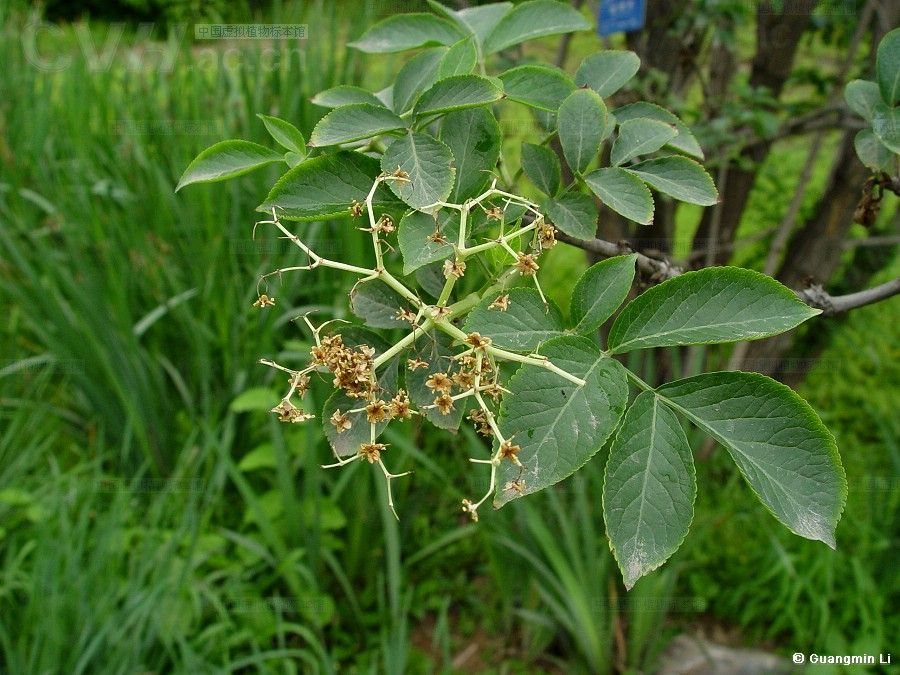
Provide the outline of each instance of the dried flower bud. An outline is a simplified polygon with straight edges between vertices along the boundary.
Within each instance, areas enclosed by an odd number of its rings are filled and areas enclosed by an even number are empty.
[[[387,446],[381,443],[362,443],[359,448],[359,454],[371,464],[378,462],[380,459],[380,453],[385,450]]]
[[[496,309],[502,311],[506,311],[509,306],[509,297],[508,293],[503,295],[499,296],[489,305],[488,309]]]
[[[540,245],[542,249],[548,249],[553,247],[556,243],[556,230],[551,223],[543,222],[539,228],[538,233]]]
[[[515,267],[520,271],[523,276],[533,276],[539,268],[539,266],[535,260],[533,255],[529,254],[519,253],[517,262],[515,263]]]
[[[379,423],[388,419],[391,417],[391,411],[388,404],[382,400],[376,400],[366,406],[367,419],[370,424]]]
[[[365,206],[354,199],[351,204],[349,208],[350,213],[352,217],[359,217],[363,214]]]
[[[422,360],[416,358],[414,359],[407,359],[407,367],[410,371],[414,371],[420,368],[428,368],[428,363]]]
[[[470,389],[474,386],[475,375],[471,371],[465,370],[460,370],[451,377],[453,381],[461,390],[466,391]]]
[[[410,310],[406,308],[402,308],[395,313],[395,318],[398,320],[407,322],[411,324],[415,325],[416,321],[416,314]]]
[[[394,222],[390,215],[384,213],[376,223],[374,229],[377,232],[386,233],[384,234],[392,233],[395,229]]]
[[[464,261],[458,259],[450,260],[449,259],[444,262],[443,271],[445,278],[455,277],[456,278],[460,278],[465,274],[466,265]]]
[[[516,455],[522,450],[520,446],[511,442],[511,440],[505,440],[500,446],[500,459],[507,459],[517,466],[522,466]]]
[[[473,522],[478,522],[478,518],[477,509],[471,501],[467,499],[462,499],[462,508],[463,512],[468,513],[470,516]]]
[[[399,419],[409,419],[412,415],[412,410],[410,404],[410,402],[405,390],[400,389],[391,401],[390,404],[393,416]]]
[[[266,294],[262,294],[253,304],[254,307],[263,308],[270,307],[275,305],[275,297],[270,297]]]
[[[428,241],[439,245],[448,243],[447,239],[443,236],[439,228],[427,237]]]
[[[434,399],[434,404],[442,415],[448,415],[454,408],[454,403],[452,397],[448,394],[444,393]]]
[[[519,494],[523,493],[526,487],[526,485],[524,481],[520,479],[515,479],[517,480],[510,481],[505,484],[503,489],[507,491],[514,491]]]
[[[290,385],[296,390],[301,399],[303,398],[308,389],[310,382],[308,375],[297,372],[289,378]]]
[[[452,380],[446,373],[436,372],[427,379],[425,383],[427,387],[435,391],[438,391],[442,393],[449,393],[452,386]]]
[[[271,409],[271,412],[278,414],[279,420],[283,422],[298,423],[314,418],[315,416],[304,412],[302,408],[296,407],[287,399],[283,399],[278,405]]]
[[[471,332],[466,339],[466,343],[470,345],[475,349],[483,349],[489,346],[493,341],[488,337],[482,336],[476,332]]]
[[[502,222],[504,218],[504,210],[495,206],[493,206],[485,210],[485,213],[489,221],[490,220],[496,220]]]
[[[488,385],[482,389],[483,393],[489,396],[495,401],[499,399],[502,396],[503,390],[497,382],[493,382]]]
[[[330,422],[335,428],[338,434],[351,429],[351,422],[348,414],[341,413],[340,409],[336,409],[330,418]]]

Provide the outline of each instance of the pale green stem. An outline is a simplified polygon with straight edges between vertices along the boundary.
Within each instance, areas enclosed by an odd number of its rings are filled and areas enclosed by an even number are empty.
[[[373,366],[376,370],[402,351],[411,346],[414,341],[434,325],[433,319],[429,318],[424,321],[422,325],[415,329],[374,360]]]

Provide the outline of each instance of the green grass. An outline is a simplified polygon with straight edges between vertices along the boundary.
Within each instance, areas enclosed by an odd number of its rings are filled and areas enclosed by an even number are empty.
[[[323,111],[310,105],[309,96],[338,82],[365,81],[380,89],[398,59],[362,59],[339,46],[372,18],[319,1],[304,9],[285,2],[275,20],[309,22],[310,38],[301,51],[277,52],[278,68],[253,44],[232,45],[234,67],[225,67],[220,46],[182,45],[171,72],[149,58],[127,66],[140,44],[125,34],[109,69],[94,69],[82,58],[74,26],[42,37],[41,54],[73,56],[65,70],[45,71],[24,60],[22,10],[0,9],[0,90],[17,94],[0,99],[0,303],[8,319],[0,332],[0,668],[10,672],[603,672],[617,667],[650,671],[668,636],[707,609],[715,620],[740,627],[749,640],[768,640],[786,649],[801,639],[835,646],[865,633],[881,644],[900,627],[889,612],[890,556],[896,554],[896,491],[852,494],[835,554],[790,536],[761,509],[718,456],[702,466],[697,518],[684,552],[624,597],[603,531],[599,505],[603,452],[573,480],[469,524],[459,509],[459,500],[483,491],[487,478],[466,460],[485,451],[470,429],[452,437],[411,423],[387,433],[393,468],[417,473],[394,484],[400,523],[386,509],[381,478],[360,464],[338,472],[318,468],[330,453],[315,425],[285,428],[264,412],[284,381],[255,362],[262,356],[289,363],[301,360],[309,338],[292,320],[304,311],[343,317],[350,280],[320,271],[269,286],[278,303],[268,314],[252,308],[259,273],[302,260],[291,251],[250,241],[255,209],[275,175],[264,171],[230,183],[172,192],[178,176],[197,151],[224,137],[268,142],[256,112],[282,115],[308,133]],[[863,397],[874,379],[896,389],[896,310],[862,310],[835,328],[827,364],[812,375],[804,391],[839,435],[850,477],[896,476],[900,443],[888,395]],[[364,261],[364,248],[346,221],[307,226],[307,239],[349,261]],[[563,302],[568,279],[585,266],[581,253],[558,246],[547,265],[567,272],[544,279],[548,294]],[[596,36],[576,39],[573,56],[597,47]],[[328,392],[316,385],[309,395],[316,410]],[[107,28],[91,27],[97,45]]]

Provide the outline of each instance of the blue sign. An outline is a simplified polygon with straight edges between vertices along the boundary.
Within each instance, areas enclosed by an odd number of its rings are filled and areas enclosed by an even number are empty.
[[[635,31],[644,27],[645,21],[645,0],[600,0],[599,9],[598,31],[600,36],[605,37],[615,33]]]

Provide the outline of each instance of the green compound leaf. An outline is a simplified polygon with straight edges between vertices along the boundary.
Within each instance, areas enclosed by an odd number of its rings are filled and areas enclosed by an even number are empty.
[[[647,118],[637,118],[620,124],[618,137],[612,147],[610,159],[613,166],[620,166],[626,162],[638,156],[655,152],[671,141],[678,133],[674,126],[669,123]]]
[[[417,210],[404,215],[400,222],[398,232],[398,240],[403,262],[403,274],[407,275],[430,263],[448,258],[454,253],[454,247],[459,235],[459,217],[457,213],[453,213],[446,219],[437,220],[431,215]],[[447,242],[443,243],[434,242],[428,238],[438,230]]]
[[[579,89],[566,98],[558,109],[557,124],[560,140],[566,160],[574,172],[581,173],[599,153],[602,142],[611,130],[607,128],[608,114],[605,104],[597,93],[588,89]]]
[[[540,110],[555,113],[561,104],[576,88],[574,83],[564,71],[555,67],[535,65],[526,65],[513,68],[499,75],[499,79],[502,81],[506,98]]]
[[[455,171],[452,165],[453,155],[449,147],[428,134],[415,132],[410,132],[393,142],[383,154],[381,162],[382,169],[387,173],[393,173],[398,167],[409,175],[409,181],[389,181],[389,188],[407,204],[418,211],[448,198],[454,185]]]
[[[305,140],[303,135],[294,125],[287,121],[276,117],[260,114],[256,115],[262,120],[271,137],[280,145],[287,150],[301,155],[305,155]]]
[[[592,198],[580,192],[570,192],[558,198],[550,199],[542,203],[542,208],[556,227],[567,235],[581,239],[591,239],[596,236],[598,215],[598,210]]]
[[[608,50],[598,52],[589,56],[584,60],[576,73],[575,81],[578,86],[587,86],[594,90],[602,97],[608,97],[617,91],[635,75],[640,67],[640,59],[634,52],[622,50]]]
[[[323,407],[322,422],[326,437],[338,458],[357,454],[360,444],[370,442],[370,427],[365,410],[349,414],[348,411],[364,407],[366,403],[365,399],[347,397],[343,390],[337,389],[326,401]],[[376,333],[357,326],[343,326],[331,333],[340,333],[346,346],[370,345],[376,352],[376,356],[387,350],[388,346]],[[379,370],[377,381],[382,390],[381,397],[388,401],[396,392],[398,376],[398,361],[395,357]],[[352,428],[339,433],[330,420],[336,409],[349,416]],[[388,421],[376,424],[376,438],[387,427]]]
[[[452,76],[470,74],[477,63],[477,51],[474,38],[470,36],[461,40],[450,47],[441,60],[438,70],[438,78],[441,79]]]
[[[381,171],[378,161],[356,152],[344,151],[333,154],[308,159],[287,172],[274,186],[264,202],[257,210],[271,215],[272,207],[279,207],[278,215],[288,220],[315,220],[331,218],[348,214],[351,203],[355,200],[362,203],[370,191],[375,177]],[[396,205],[396,199],[392,197],[387,189],[379,188],[374,195],[373,205]]]
[[[788,387],[760,374],[739,372],[721,372],[700,375],[663,385],[658,392],[665,402],[686,415],[727,449],[753,490],[764,504],[788,529],[805,538],[821,541],[835,549],[835,529],[845,504],[847,491],[846,479],[834,439],[809,404]]]
[[[588,269],[576,283],[572,293],[571,306],[572,321],[575,322],[574,332],[581,334],[589,334],[594,332],[610,317],[626,298],[631,288],[635,273],[636,254],[613,257],[597,263]]]
[[[854,145],[857,155],[864,165],[875,171],[891,172],[894,155],[875,135],[870,129],[863,129],[858,132],[854,138]]]
[[[228,140],[217,143],[201,152],[190,164],[181,177],[176,187],[176,192],[185,186],[196,183],[205,183],[221,181],[242,175],[271,163],[283,161],[282,154],[258,144],[242,140]]]
[[[500,155],[501,143],[501,132],[499,124],[491,111],[486,108],[475,108],[450,113],[444,117],[439,138],[451,149],[456,169],[456,178],[454,187],[451,193],[451,201],[460,203],[481,193],[489,184]]]
[[[561,184],[561,168],[558,156],[550,149],[544,146],[527,143],[522,143],[522,168],[525,174],[538,189],[550,196],[556,195],[559,191]]]
[[[875,134],[882,143],[893,152],[900,154],[900,107],[891,108],[883,103],[878,103],[874,109],[872,123],[872,128]]]
[[[588,186],[606,206],[627,218],[641,224],[648,224],[652,221],[654,210],[654,202],[651,192],[643,182],[636,176],[621,168],[611,167],[596,170],[586,175],[584,179]]]
[[[733,342],[740,340],[753,340],[786,332],[821,312],[800,301],[793,292],[772,278],[748,269],[733,267],[715,267],[682,274],[651,288],[626,305],[613,324],[609,334],[609,350],[615,354],[652,347]]]
[[[432,405],[438,393],[426,386],[426,380],[436,372],[447,373],[451,377],[459,371],[459,363],[452,359],[455,352],[452,346],[452,338],[440,331],[431,331],[417,339],[412,348],[409,356],[426,362],[428,367],[406,371],[406,384],[410,401],[415,408]],[[459,427],[466,408],[467,399],[455,401],[454,407],[446,416],[435,408],[422,410],[425,418],[437,427],[455,432]]]
[[[603,445],[614,431],[625,411],[628,395],[625,369],[615,360],[604,356],[593,342],[581,336],[563,336],[545,342],[540,351],[558,367],[586,381],[585,386],[578,386],[541,366],[523,365],[506,385],[510,393],[504,397],[499,420],[501,432],[521,447],[518,457],[524,466],[521,476],[525,488],[520,493],[507,484],[520,477],[519,468],[505,460],[499,468],[494,507],[498,508],[516,498],[539,491],[568,477],[587,462]]]
[[[356,284],[350,294],[351,309],[356,316],[364,320],[367,325],[374,328],[409,328],[411,324],[395,317],[401,309],[413,311],[412,305],[380,280],[375,280]]]
[[[672,124],[676,127],[679,134],[668,143],[669,147],[701,160],[704,158],[704,154],[698,142],[688,127],[674,114],[657,105],[645,102],[639,102],[616,109],[613,113],[617,121],[621,124],[632,119],[641,118],[648,118]]]
[[[438,76],[438,69],[443,58],[447,53],[447,48],[435,48],[426,50],[416,55],[407,62],[398,73],[394,83],[392,95],[392,107],[395,112],[402,114],[412,109],[420,95],[434,84]]]
[[[530,288],[514,288],[487,296],[474,308],[468,316],[463,329],[468,333],[476,332],[491,338],[495,346],[505,349],[524,352],[535,350],[540,344],[552,338],[560,336],[563,331],[562,315],[558,307],[551,301],[545,304],[537,290]],[[508,309],[504,310],[489,307],[499,296],[508,295]]]
[[[311,100],[312,103],[321,107],[330,108],[336,108],[348,105],[365,103],[376,106],[384,106],[383,102],[374,94],[360,87],[348,85],[339,85],[317,93]]]
[[[677,416],[651,392],[641,392],[628,410],[611,446],[606,467],[603,491],[603,512],[612,551],[622,572],[626,589],[630,590],[638,579],[662,565],[679,547],[687,534],[693,515],[693,504],[696,494],[696,478],[691,449]]]
[[[392,16],[375,24],[356,41],[348,45],[366,53],[389,53],[436,45],[452,45],[466,35],[454,23],[427,13],[409,13]]]
[[[874,109],[877,104],[881,102],[881,97],[878,85],[874,82],[857,79],[848,83],[844,91],[844,97],[849,107],[866,121],[871,122],[874,114]]]
[[[423,93],[416,104],[414,111],[416,116],[420,116],[447,112],[486,105],[500,100],[503,95],[502,90],[493,82],[487,78],[475,75],[459,75],[440,80]]]
[[[900,28],[895,28],[882,39],[877,49],[876,69],[878,84],[884,102],[891,106],[900,105]]]
[[[656,190],[684,202],[706,206],[715,204],[718,199],[718,193],[711,177],[697,162],[682,156],[670,156],[645,161],[626,169],[640,178]]]
[[[360,140],[406,128],[406,123],[397,115],[383,106],[365,103],[348,105],[333,109],[318,122],[310,136],[309,147],[322,147]]]
[[[482,46],[486,38],[503,17],[514,5],[510,2],[493,3],[481,6],[476,6],[460,10],[453,10],[434,0],[427,0],[433,10],[455,22],[462,30],[475,36],[479,46]]]
[[[484,41],[484,50],[486,54],[491,54],[531,39],[552,35],[590,29],[591,25],[580,13],[569,5],[553,0],[530,0],[517,5],[502,18]]]

